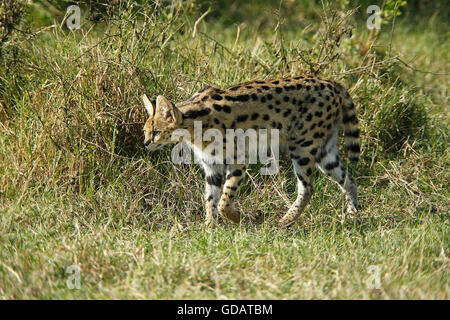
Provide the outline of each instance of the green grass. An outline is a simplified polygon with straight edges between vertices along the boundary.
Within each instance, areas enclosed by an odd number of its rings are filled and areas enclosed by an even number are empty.
[[[83,28],[70,32],[61,23],[67,2],[53,0],[54,10],[48,10],[37,0],[26,12],[18,29],[32,32],[56,24],[34,35],[14,31],[0,50],[0,297],[6,299],[125,299],[449,299],[449,176],[448,125],[449,44],[447,26],[448,7],[437,2],[433,5],[412,1],[402,8],[392,33],[392,16],[377,34],[365,28],[367,1],[337,1],[333,7],[326,7],[327,18],[320,17],[324,12],[320,1],[264,1],[251,5],[230,1],[172,1],[156,7],[151,1],[137,1],[134,7],[114,6],[115,10],[100,14],[101,21],[91,22],[89,11],[82,6]],[[335,185],[318,173],[315,177],[315,194],[296,227],[286,231],[277,229],[277,222],[295,198],[295,179],[288,161],[283,161],[279,176],[261,176],[256,168],[252,168],[235,204],[246,215],[263,214],[264,222],[257,224],[248,218],[238,227],[222,220],[214,230],[203,227],[203,176],[198,165],[172,165],[169,149],[150,155],[143,148],[142,128],[146,115],[138,97],[144,92],[153,97],[160,94],[179,102],[207,84],[223,87],[249,80],[279,77],[309,72],[315,67],[322,76],[337,79],[348,87],[358,107],[362,136],[361,162],[349,165],[359,187],[362,208],[359,220],[343,219],[344,197]],[[68,289],[68,266],[79,265],[81,272],[80,289]],[[372,290],[368,284],[373,266],[380,269],[380,287]],[[337,26],[330,9],[337,8],[339,19],[360,4],[361,9]],[[196,36],[192,37],[195,21],[211,6],[211,13],[199,24]],[[398,56],[419,71],[414,71],[392,58]],[[322,40],[328,25],[327,42]]]

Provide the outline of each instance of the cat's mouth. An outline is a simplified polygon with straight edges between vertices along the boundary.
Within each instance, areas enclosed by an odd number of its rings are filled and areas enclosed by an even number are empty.
[[[157,143],[150,143],[145,146],[146,150],[151,152],[160,150],[164,148],[167,144],[168,143],[161,143],[163,144]]]

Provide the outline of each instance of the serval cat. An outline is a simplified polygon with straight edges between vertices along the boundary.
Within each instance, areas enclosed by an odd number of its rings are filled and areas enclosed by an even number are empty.
[[[143,94],[142,98],[149,117],[144,126],[145,137],[144,144],[150,150],[155,150],[164,144],[173,143],[171,136],[176,129],[185,129],[192,133],[194,129],[194,121],[201,121],[204,129],[214,128],[225,134],[226,129],[278,129],[280,152],[287,154],[292,161],[297,181],[298,194],[296,199],[279,223],[283,228],[292,225],[297,219],[309,201],[313,192],[312,174],[315,166],[338,184],[346,196],[347,213],[356,214],[358,210],[357,187],[353,179],[344,166],[339,155],[337,140],[340,130],[344,131],[344,139],[349,160],[354,162],[358,161],[360,151],[358,122],[355,105],[346,89],[337,82],[309,76],[298,76],[289,78],[249,82],[222,89],[208,86],[194,94],[189,100],[174,104],[160,94],[155,101]],[[233,208],[232,201],[243,179],[247,164],[229,163],[212,163],[213,154],[205,153],[203,146],[207,144],[202,141],[202,146],[195,145],[193,141],[187,141],[194,153],[201,157],[206,179],[205,203],[207,224],[211,224],[219,214],[227,219],[237,223],[242,219],[240,213]]]

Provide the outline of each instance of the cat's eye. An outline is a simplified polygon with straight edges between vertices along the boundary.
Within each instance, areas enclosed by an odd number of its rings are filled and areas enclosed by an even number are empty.
[[[162,132],[160,131],[153,131],[153,135],[152,140],[154,141],[157,136]]]

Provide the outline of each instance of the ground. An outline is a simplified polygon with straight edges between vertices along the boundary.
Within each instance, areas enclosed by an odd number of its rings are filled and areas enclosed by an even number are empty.
[[[370,30],[366,26],[368,1],[332,1],[262,1],[252,5],[230,1],[176,1],[156,5],[149,1],[137,1],[131,5],[119,0],[112,6],[81,7],[81,29],[68,30],[63,18],[68,4],[64,1],[35,1],[17,20],[17,26],[0,46],[0,297],[7,299],[124,298],[177,299],[449,299],[449,206],[448,97],[449,48],[447,20],[449,6],[439,1],[385,1],[380,29]],[[142,128],[146,113],[139,98],[144,92],[153,97],[161,93],[178,103],[206,85],[225,87],[245,81],[295,75],[312,74],[341,81],[349,90],[357,106],[361,127],[361,161],[348,165],[359,187],[362,208],[358,220],[343,217],[345,202],[341,191],[321,174],[315,174],[315,194],[297,226],[287,230],[279,230],[276,223],[295,198],[295,180],[290,163],[284,160],[279,176],[261,176],[257,167],[249,169],[249,178],[235,201],[245,215],[265,217],[259,224],[248,218],[239,226],[222,221],[215,229],[204,228],[203,177],[198,165],[174,165],[170,160],[170,149],[151,154],[144,152]],[[209,14],[198,20],[209,9]]]

